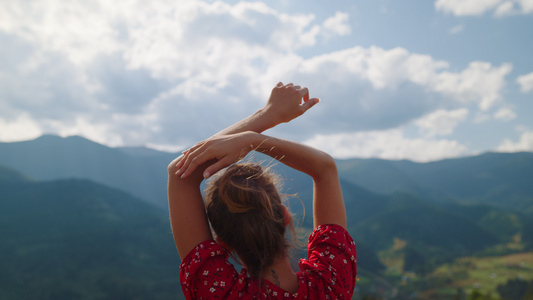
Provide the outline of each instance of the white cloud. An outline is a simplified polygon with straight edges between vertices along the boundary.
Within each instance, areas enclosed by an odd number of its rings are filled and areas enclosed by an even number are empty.
[[[456,26],[455,26],[449,30],[449,33],[453,35],[457,34],[463,31],[464,31],[464,25],[458,25]]]
[[[132,29],[131,36],[124,54],[129,67],[149,70],[157,78],[189,79],[194,78],[206,82],[220,82],[235,73],[251,77],[257,70],[253,67],[253,63],[264,64],[280,54],[315,45],[322,27],[313,24],[315,15],[289,15],[278,12],[261,3],[241,2],[233,6],[228,4],[217,2],[210,4],[198,1],[193,13],[167,14],[149,15]],[[173,28],[179,28],[178,32]]]
[[[323,80],[345,84],[346,82],[363,81],[371,84],[372,88],[379,89],[389,88],[396,89],[402,82],[423,80],[422,78],[438,69],[444,68],[448,66],[447,62],[435,61],[429,56],[412,54],[402,48],[396,48],[388,50],[373,46],[369,48],[357,47],[350,48],[314,57],[304,61],[303,60],[297,61],[300,65],[291,64],[288,69],[294,70],[290,73],[312,74],[320,74]]]
[[[500,0],[437,0],[435,3],[435,8],[438,10],[454,14],[458,16],[471,15],[477,15],[482,14],[488,10],[493,9],[502,1]]]
[[[391,129],[393,130],[360,132],[354,133],[347,133],[327,135],[318,135],[304,142],[306,144],[323,150],[338,158],[351,158],[355,157],[364,158],[377,158],[397,160],[404,159],[420,162],[426,162],[464,155],[467,153],[466,147],[453,140],[445,140],[413,138],[406,138],[400,129]]]
[[[533,0],[519,0],[520,4],[522,8],[525,13],[532,13],[533,11]]]
[[[314,15],[292,15],[281,13],[260,2],[242,2],[232,5],[218,1],[210,2],[187,0],[172,2],[159,0],[151,1],[127,0],[116,3],[102,0],[96,1],[70,1],[66,3],[60,3],[55,0],[0,3],[0,30],[16,35],[46,51],[52,51],[60,53],[77,65],[87,64],[100,55],[108,55],[122,51],[131,68],[146,68],[161,76],[173,75],[182,78],[207,65],[223,62],[220,57],[229,54],[232,60],[241,57],[246,60],[264,56],[270,50],[288,50],[293,51],[301,47],[313,46],[320,31],[325,30],[333,34],[345,35],[350,30],[346,23],[348,15],[340,12],[325,21],[323,25],[313,25]],[[172,71],[169,66],[182,68]],[[224,24],[224,26],[210,26],[213,24]],[[201,56],[207,59],[197,59]]]
[[[377,47],[364,48],[356,47],[317,56],[305,61],[301,61],[302,65],[291,65],[292,70],[282,70],[316,87],[324,86],[324,90],[320,90],[321,94],[334,96],[339,103],[337,108],[349,110],[356,115],[374,113],[378,110],[394,110],[399,115],[409,108],[412,114],[408,119],[417,118],[429,111],[443,107],[463,106],[472,103],[477,104],[480,109],[487,110],[495,105],[501,98],[501,92],[505,84],[505,77],[512,68],[508,63],[497,68],[486,62],[474,62],[461,72],[448,72],[449,63],[435,59],[430,56],[411,53],[401,47],[388,50]],[[435,102],[434,93],[443,100],[439,103]],[[274,78],[282,74],[275,74]]]
[[[91,121],[90,117],[82,116],[77,116],[69,126],[64,126],[64,124],[52,124],[57,127],[57,134],[64,137],[66,136],[79,135],[87,138],[93,141],[111,146],[111,147],[124,145],[124,141],[121,134],[113,129],[113,123],[103,123],[101,122],[95,123]]]
[[[505,1],[497,6],[494,13],[495,15],[501,17],[513,14],[514,9],[514,5],[512,1]]]
[[[503,121],[510,121],[516,118],[516,114],[512,109],[503,107],[505,108],[500,108],[496,113],[495,111],[494,117],[495,119]]]
[[[496,9],[494,15],[500,17],[522,14],[529,14],[533,12],[533,0],[510,0],[512,1],[507,0],[502,2]]]
[[[495,16],[501,17],[518,14],[528,14],[533,12],[533,0],[436,0],[435,5],[436,11],[440,11],[453,14],[457,16],[466,16],[481,15],[492,10]]]
[[[440,109],[420,118],[420,119],[414,121],[414,124],[419,127],[420,132],[423,136],[428,137],[432,137],[442,135],[448,135],[452,134],[454,128],[461,122],[465,120],[468,115],[468,109],[464,108],[453,110],[448,111]]]
[[[514,152],[529,151],[533,151],[533,131],[526,131],[521,134],[519,141],[515,142],[509,139],[505,139],[498,147],[497,150],[501,152]]]
[[[232,6],[223,2],[185,1],[176,2],[127,0],[116,3],[105,1],[72,1],[65,3],[50,1],[0,2],[0,32],[7,33],[10,40],[4,45],[23,45],[27,51],[12,48],[8,54],[17,53],[16,57],[6,57],[7,61],[0,70],[0,97],[13,100],[7,104],[11,113],[15,115],[25,111],[36,111],[32,115],[36,123],[60,134],[84,134],[99,141],[117,141],[110,129],[132,132],[144,132],[143,140],[149,138],[155,128],[162,128],[160,123],[178,125],[163,118],[178,119],[182,128],[191,122],[170,108],[164,105],[158,108],[156,99],[169,96],[175,107],[199,112],[219,106],[220,111],[205,113],[205,123],[230,120],[242,110],[257,106],[255,100],[263,101],[274,82],[267,82],[256,75],[267,71],[271,62],[300,58],[290,53],[302,47],[313,46],[323,30],[333,34],[346,34],[346,14],[338,14],[324,22],[329,28],[315,22],[315,15],[292,15],[281,13],[260,2],[240,2]],[[236,109],[221,117],[219,112],[226,110],[232,101]],[[4,69],[6,65],[16,65],[13,70]],[[140,143],[141,139],[129,140],[125,142]],[[118,115],[122,115],[120,123],[113,119]],[[251,100],[246,103],[236,103],[238,96],[240,101]],[[133,139],[137,134],[123,134]],[[140,128],[141,124],[152,129]],[[209,125],[199,126],[205,130]],[[0,117],[8,111],[2,110]],[[140,118],[148,121],[137,122]]]
[[[324,30],[328,32],[328,35],[332,33],[341,36],[349,35],[351,33],[351,29],[348,23],[349,17],[348,13],[336,12],[335,16],[331,17],[327,19],[323,22],[323,26]]]
[[[11,120],[4,119],[0,116],[0,140],[7,142],[13,142],[26,140],[33,139],[43,134],[43,133],[40,127],[35,121],[30,118],[28,114],[22,114]]]
[[[17,35],[29,42],[40,46],[43,50],[59,52],[67,56],[70,61],[77,65],[86,64],[98,54],[108,54],[120,50],[121,46],[116,39],[119,33],[111,26],[110,11],[106,10],[105,1],[98,1],[82,5],[77,1],[62,2],[52,1],[1,1],[0,8],[0,30]]]
[[[525,93],[532,91],[533,91],[533,72],[531,72],[531,73],[523,75],[517,78],[517,83],[519,83],[521,88],[521,91]]]
[[[478,111],[474,117],[473,121],[475,124],[479,124],[490,120],[492,119],[491,115],[488,115],[490,114],[484,112]]]
[[[512,69],[511,64],[504,64],[499,67],[493,67],[489,62],[480,62],[476,61],[469,64],[468,68],[459,73],[444,72],[438,75],[433,88],[437,91],[445,93],[452,96],[463,103],[474,102],[478,102],[480,109],[487,110],[493,106],[501,97],[500,93],[505,84],[505,77]]]
[[[289,14],[280,12],[262,2],[239,2],[233,5],[218,1],[155,1],[126,0],[118,3],[107,1],[71,1],[63,4],[56,0],[0,2],[0,39],[10,39],[6,44],[14,55],[4,57],[5,48],[0,49],[0,98],[10,99],[0,111],[3,124],[32,124],[42,132],[53,132],[61,135],[80,134],[107,145],[134,144],[149,144],[167,148],[171,145],[186,145],[207,136],[245,116],[264,103],[273,85],[279,81],[300,83],[309,87],[313,96],[322,97],[322,103],[282,133],[301,140],[312,139],[313,133],[322,134],[316,137],[342,143],[339,138],[346,138],[357,151],[368,146],[368,151],[384,157],[408,157],[419,161],[463,153],[464,147],[452,140],[439,140],[434,137],[450,134],[469,113],[467,107],[487,111],[499,103],[510,65],[494,66],[486,62],[474,62],[462,70],[453,69],[448,62],[410,52],[405,48],[355,47],[308,58],[301,57],[299,50],[333,38],[350,34],[349,15],[341,11],[319,20],[314,14]],[[415,120],[426,139],[407,138],[392,129]],[[385,137],[397,142],[392,150],[379,144]],[[19,121],[8,120],[6,115],[23,116]],[[347,136],[338,136],[336,132],[352,132]],[[355,139],[364,138],[364,144]]]

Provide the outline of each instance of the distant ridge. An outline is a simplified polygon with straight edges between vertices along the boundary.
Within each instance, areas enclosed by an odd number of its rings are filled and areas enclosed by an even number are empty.
[[[11,183],[15,183],[22,182],[31,181],[31,179],[19,172],[10,168],[5,167],[0,165],[0,182],[3,182],[4,184]]]
[[[426,200],[441,202],[458,201],[470,203],[488,204],[525,213],[533,213],[533,185],[530,180],[533,176],[533,153],[529,152],[509,153],[489,153],[470,157],[450,159],[425,163],[417,163],[409,161],[392,161],[373,159],[366,160],[360,159],[342,160],[338,161],[340,175],[350,181],[374,192],[389,194],[396,192],[403,192],[415,194]]]
[[[66,178],[85,178],[126,191],[160,207],[167,207],[166,198],[166,168],[168,164],[175,156],[174,154],[161,152],[149,149],[144,150],[128,148],[111,148],[91,141],[79,136],[72,136],[64,138],[52,135],[45,135],[33,140],[11,143],[0,143],[0,164],[12,168],[39,180],[52,180]]]
[[[117,147],[113,149],[116,149],[122,151],[122,152],[132,156],[145,157],[150,157],[163,155],[165,156],[169,154],[169,152],[164,152],[149,148],[145,147]]]
[[[359,159],[337,160],[340,176],[346,181],[378,194],[391,194],[399,192],[416,195],[422,199],[439,203],[453,202],[457,201],[475,204],[488,204],[533,215],[533,185],[530,178],[533,178],[533,152],[520,153],[487,153],[476,156],[443,160],[426,163],[417,163],[405,160],[395,161],[376,159]],[[14,143],[0,143],[0,164],[9,167],[37,180],[50,180],[64,178],[87,178],[125,191],[161,207],[166,207],[166,166],[177,154],[163,152],[142,147],[130,147],[112,148],[99,144],[78,136],[64,138],[51,135],[44,135],[34,140]],[[303,183],[302,190],[310,190],[310,181],[299,179],[302,175],[297,172],[288,171],[280,162],[276,168],[290,175],[291,181]]]

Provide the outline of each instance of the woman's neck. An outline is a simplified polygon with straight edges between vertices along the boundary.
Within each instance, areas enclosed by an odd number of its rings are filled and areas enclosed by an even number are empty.
[[[298,288],[298,279],[296,274],[292,268],[288,256],[285,255],[276,259],[273,264],[262,273],[262,277],[283,289],[291,293],[297,292]]]

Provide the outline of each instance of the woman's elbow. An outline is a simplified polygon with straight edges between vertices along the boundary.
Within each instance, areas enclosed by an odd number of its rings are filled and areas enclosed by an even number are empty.
[[[330,177],[333,175],[337,176],[337,168],[336,163],[333,157],[327,153],[323,152],[323,154],[320,160],[320,161],[317,174],[316,173],[315,179],[319,179],[325,177]]]
[[[336,162],[332,156],[326,153],[325,152],[324,165],[324,170],[331,172],[337,173],[337,167]]]
[[[177,167],[177,159],[174,159],[172,162],[171,161],[167,167],[168,176],[170,177],[174,176],[179,169]]]

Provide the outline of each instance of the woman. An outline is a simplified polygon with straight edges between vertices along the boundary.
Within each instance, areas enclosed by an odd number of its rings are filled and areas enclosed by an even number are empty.
[[[180,276],[183,291],[187,299],[278,299],[351,299],[356,275],[355,246],[346,229],[346,213],[335,162],[328,154],[301,144],[260,134],[265,130],[298,117],[317,103],[319,99],[309,99],[307,88],[279,83],[274,88],[265,107],[254,114],[190,148],[169,165],[168,195],[172,230],[179,254],[182,260]],[[293,228],[291,215],[283,204],[276,188],[273,176],[256,164],[234,164],[251,151],[264,153],[295,169],[307,174],[313,178],[313,208],[314,232],[309,236],[308,259],[299,261],[300,270],[296,272],[292,269],[288,255],[288,243],[285,237],[286,227]],[[205,205],[200,190],[200,183],[227,166],[225,172],[209,182],[205,195]],[[234,252],[243,264],[243,268],[239,274],[228,261],[229,252]],[[210,229],[210,225],[216,235],[214,240]]]

